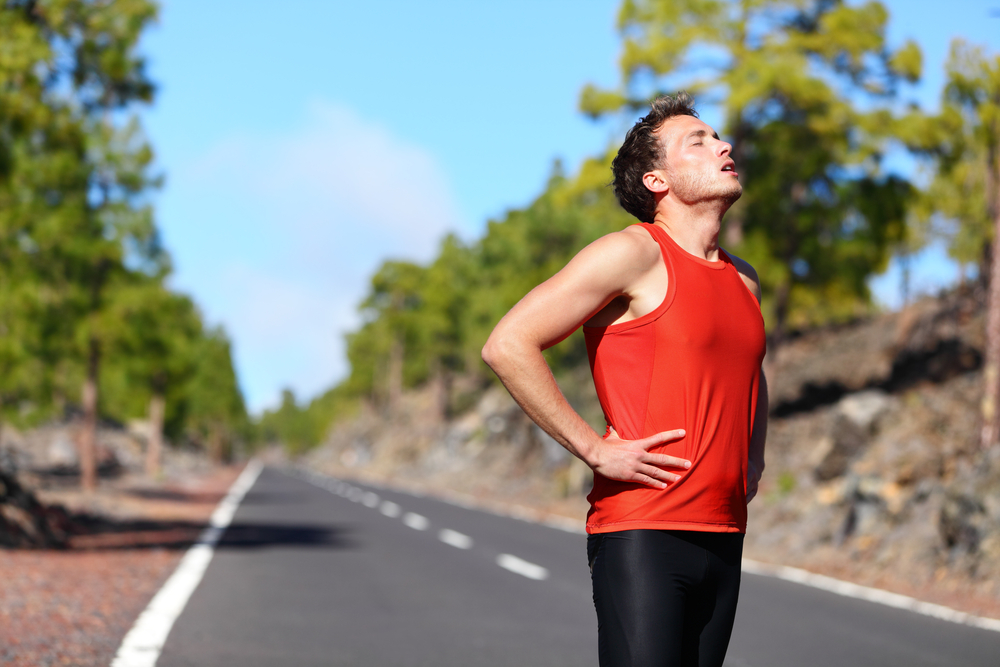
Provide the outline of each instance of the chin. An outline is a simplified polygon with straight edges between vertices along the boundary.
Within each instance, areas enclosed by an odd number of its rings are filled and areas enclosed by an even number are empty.
[[[741,197],[743,189],[741,185],[738,182],[735,187],[729,188],[723,193],[721,194],[721,198],[729,203],[730,205],[734,203]]]

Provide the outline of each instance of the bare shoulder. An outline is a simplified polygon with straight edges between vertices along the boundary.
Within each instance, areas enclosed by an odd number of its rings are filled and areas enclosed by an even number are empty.
[[[649,233],[637,226],[631,226],[619,231],[608,234],[598,239],[581,251],[580,255],[599,256],[604,261],[609,261],[621,266],[629,266],[642,270],[660,261],[660,251],[658,243],[651,237]]]
[[[580,251],[552,280],[575,289],[583,289],[613,297],[627,292],[660,261],[659,246],[647,232],[637,227],[630,227],[623,230],[606,235],[596,240]]]
[[[744,282],[760,303],[761,299],[761,288],[759,278],[756,271],[748,262],[730,253],[727,253]]]

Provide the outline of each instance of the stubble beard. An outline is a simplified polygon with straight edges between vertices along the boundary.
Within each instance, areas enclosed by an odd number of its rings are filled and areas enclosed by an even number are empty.
[[[717,174],[692,171],[673,172],[669,171],[671,188],[675,197],[686,204],[695,205],[716,201],[728,208],[739,199],[742,193],[742,186],[735,176],[725,176],[725,180],[721,180]]]

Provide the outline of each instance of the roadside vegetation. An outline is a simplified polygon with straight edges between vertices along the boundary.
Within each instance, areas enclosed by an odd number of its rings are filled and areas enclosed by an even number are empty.
[[[724,220],[722,246],[752,263],[760,273],[771,354],[797,331],[863,319],[877,312],[868,284],[895,257],[903,267],[901,293],[910,301],[910,258],[930,241],[943,241],[970,283],[986,289],[992,269],[1000,171],[1000,58],[959,40],[953,42],[939,111],[933,113],[910,102],[908,86],[920,80],[924,64],[916,43],[888,44],[885,33],[890,18],[882,3],[849,4],[834,1],[684,2],[677,0],[625,0],[619,14],[621,82],[611,91],[588,86],[580,94],[580,111],[595,118],[610,117],[628,127],[654,94],[685,89],[725,120],[718,131],[732,143],[745,195]],[[322,442],[336,422],[366,407],[389,417],[397,412],[404,390],[433,386],[441,415],[456,415],[473,404],[470,387],[484,389],[496,380],[479,359],[480,348],[497,320],[525,293],[558,270],[585,244],[635,221],[618,207],[608,184],[614,144],[569,175],[557,161],[541,194],[529,205],[489,222],[483,237],[467,244],[451,235],[442,241],[437,258],[425,265],[388,259],[376,272],[360,308],[365,324],[348,336],[349,377],[307,404],[287,393],[281,407],[263,416],[264,434],[298,452]],[[582,337],[577,333],[547,353],[557,377],[570,375],[587,360]],[[886,167],[907,155],[918,167],[905,175]],[[985,354],[991,386],[995,397],[997,355]],[[989,347],[1000,349],[1000,325]]]
[[[81,0],[14,0],[0,4],[0,311],[0,421],[21,430],[55,420],[79,420],[79,464],[83,488],[94,489],[97,475],[98,424],[148,420],[146,471],[157,475],[164,437],[205,450],[220,459],[237,440],[247,440],[250,426],[233,370],[229,340],[223,330],[207,326],[192,299],[169,288],[170,258],[160,241],[150,197],[162,180],[152,169],[154,155],[136,115],[137,107],[153,102],[155,89],[136,46],[143,32],[156,17],[157,5],[146,0],[120,0],[110,3]]]
[[[445,419],[470,409],[494,380],[478,353],[494,323],[532,287],[552,275],[587,242],[632,223],[606,186],[616,142],[569,173],[557,160],[537,199],[488,223],[482,237],[468,242],[449,235],[427,265],[389,259],[375,272],[360,307],[364,323],[348,336],[349,375],[311,401],[285,391],[280,406],[251,420],[242,401],[226,331],[207,325],[192,299],[169,288],[170,257],[161,244],[150,199],[161,181],[135,111],[156,96],[137,43],[158,12],[151,0],[118,0],[110,4],[81,0],[16,0],[0,5],[0,34],[6,55],[0,59],[0,421],[23,430],[57,419],[80,420],[80,465],[84,487],[94,485],[96,434],[99,423],[148,423],[147,469],[155,475],[164,438],[222,458],[235,448],[278,442],[296,454],[320,444],[336,424],[370,410],[387,417],[399,412],[403,392],[428,388],[435,399],[430,409]],[[724,221],[723,246],[759,269],[772,353],[799,331],[862,319],[876,313],[868,283],[895,258],[904,267],[901,291],[909,300],[909,259],[929,242],[943,240],[971,283],[986,291],[994,266],[1000,168],[1000,58],[957,39],[953,44],[939,110],[932,112],[910,103],[910,92],[924,68],[916,43],[889,44],[885,36],[890,17],[880,1],[848,4],[833,0],[698,1],[624,0],[619,13],[620,82],[609,90],[587,85],[580,93],[581,113],[627,127],[654,94],[687,89],[718,119],[722,135],[732,142],[746,194]],[[1000,355],[1000,314],[987,327],[982,443],[994,444]],[[557,377],[578,377],[587,364],[582,338],[576,334],[547,352]],[[917,168],[904,174],[888,167],[905,155]]]

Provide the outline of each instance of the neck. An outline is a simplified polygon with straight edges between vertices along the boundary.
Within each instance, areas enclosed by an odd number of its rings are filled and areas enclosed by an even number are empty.
[[[665,198],[657,208],[653,223],[663,228],[679,246],[692,255],[711,261],[717,261],[719,248],[718,241],[722,218],[730,206],[730,202],[711,201],[701,202],[697,204],[671,205]]]

